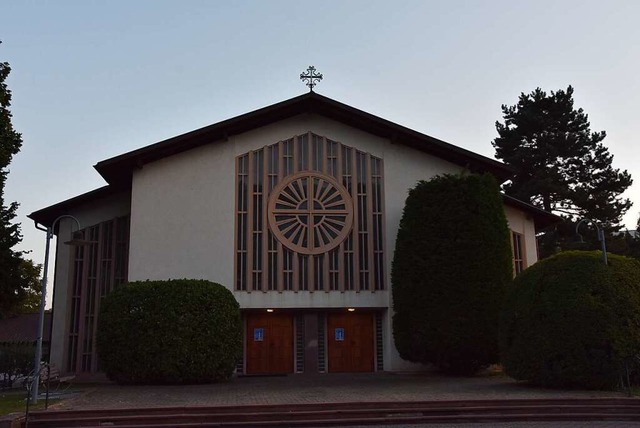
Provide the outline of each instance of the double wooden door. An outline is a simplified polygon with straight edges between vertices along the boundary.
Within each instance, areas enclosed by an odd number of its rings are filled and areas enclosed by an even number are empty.
[[[330,372],[372,372],[374,368],[374,353],[373,314],[364,312],[349,312],[345,313],[330,313],[327,317],[328,370]]]
[[[268,374],[289,373],[293,372],[294,337],[293,332],[293,318],[290,314],[268,313],[247,314],[246,347],[246,371],[250,374]]]

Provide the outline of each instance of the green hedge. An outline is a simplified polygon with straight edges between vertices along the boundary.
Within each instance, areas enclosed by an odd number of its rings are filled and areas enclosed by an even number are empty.
[[[133,282],[116,290],[104,298],[101,307],[98,326],[97,347],[102,369],[109,378],[119,383],[202,383],[223,380],[231,376],[242,351],[242,327],[239,306],[231,292],[222,285],[202,280],[182,280]]]
[[[502,198],[494,178],[488,174],[457,176],[451,175],[439,176],[428,182],[422,180],[409,192],[398,232],[392,266],[393,302],[393,330],[396,347],[402,358],[414,362],[434,364],[444,371],[456,374],[471,374],[483,367],[498,361],[498,330],[499,312],[506,288],[512,277],[512,261],[509,232],[505,216]]]
[[[13,379],[19,375],[28,375],[33,369],[35,352],[35,348],[33,342],[2,342],[0,345],[0,383],[3,387],[10,387]]]
[[[624,359],[640,353],[640,261],[610,254],[608,267],[601,262],[601,252],[569,251],[541,261],[526,270],[514,280],[503,311],[501,325],[501,342],[502,360],[506,373],[516,379],[553,387],[584,387],[594,389],[611,389],[619,384]]]

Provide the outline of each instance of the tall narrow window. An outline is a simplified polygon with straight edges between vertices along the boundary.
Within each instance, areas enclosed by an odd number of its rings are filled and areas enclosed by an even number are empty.
[[[90,241],[89,245],[74,248],[73,276],[71,280],[71,295],[69,317],[69,323],[67,327],[66,370],[70,372],[97,372],[99,368],[95,345],[99,310],[103,298],[127,280],[128,249],[129,243],[129,217],[121,217],[89,227],[80,231],[83,239]]]
[[[373,235],[372,239],[373,243],[373,266],[374,278],[373,280],[375,289],[380,290],[384,288],[384,267],[383,244],[383,230],[384,226],[383,219],[383,199],[382,176],[382,164],[381,159],[371,158],[371,183],[372,187],[371,191],[372,205],[372,225]]]
[[[93,242],[87,247],[88,257],[88,263],[84,310],[81,314],[84,315],[84,323],[82,324],[83,332],[83,338],[81,352],[81,372],[91,371],[93,351],[94,324],[96,312],[96,296],[98,292],[98,268],[99,258],[98,246],[100,229],[99,225],[89,228],[89,240]]]
[[[84,267],[84,258],[85,246],[79,246],[74,249],[75,253],[74,262],[74,275],[72,281],[72,288],[69,325],[68,328],[67,371],[72,372],[76,370],[78,344],[80,328],[80,314]],[[82,239],[86,239],[86,231],[81,231]]]
[[[242,290],[246,290],[247,282],[247,274],[248,224],[248,208],[249,188],[248,190],[249,158],[248,154],[237,159],[237,198],[236,239],[236,289]]]
[[[373,291],[385,289],[384,258],[384,224],[383,163],[381,159],[342,144],[308,132],[236,157],[236,218],[235,289],[239,291],[326,291]]]
[[[256,290],[262,290],[263,271],[262,258],[264,249],[262,236],[263,232],[263,192],[264,188],[263,183],[263,169],[264,167],[263,150],[258,150],[253,155],[253,160],[252,181],[253,185],[252,198],[252,243],[253,248],[252,255],[252,288]]]
[[[514,275],[517,275],[523,271],[525,267],[524,246],[524,237],[522,234],[512,231],[512,241],[513,261],[513,265]]]
[[[369,175],[368,172],[368,166],[366,160],[366,154],[361,152],[356,152],[356,164],[357,182],[356,191],[358,207],[357,209],[358,217],[358,228],[357,232],[359,264],[359,286],[360,290],[369,290],[369,242],[370,244],[369,235],[368,219],[370,212],[367,205],[368,199],[368,188],[367,183]]]

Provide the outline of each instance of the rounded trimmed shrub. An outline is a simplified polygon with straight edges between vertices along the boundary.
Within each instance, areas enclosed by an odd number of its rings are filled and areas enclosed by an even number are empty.
[[[421,181],[409,191],[399,228],[392,266],[393,318],[393,332],[396,347],[404,360],[421,363],[431,363],[447,373],[469,375],[499,360],[498,335],[499,314],[504,294],[512,276],[512,260],[509,233],[501,194],[494,177],[487,175],[448,175],[436,177],[430,181]]]
[[[133,282],[117,289],[102,299],[98,324],[97,347],[101,368],[111,380],[121,383],[204,383],[228,379],[232,374],[242,351],[242,326],[239,305],[230,291],[222,285],[208,281],[183,279],[179,280]]]
[[[571,251],[558,254],[537,263],[516,277],[506,300],[501,321],[501,343],[502,363],[507,374],[513,378],[551,387],[584,387],[592,389],[610,389],[619,384],[624,365],[624,359],[640,353],[640,262],[630,258],[609,254],[609,263],[606,267],[602,262],[600,252]]]

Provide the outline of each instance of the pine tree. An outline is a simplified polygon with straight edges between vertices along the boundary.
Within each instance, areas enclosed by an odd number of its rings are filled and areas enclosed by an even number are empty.
[[[560,90],[549,95],[539,88],[529,94],[522,93],[517,104],[513,106],[502,105],[504,124],[497,121],[496,126],[499,136],[492,143],[496,151],[496,158],[515,168],[516,174],[510,183],[504,187],[506,193],[574,221],[586,217],[600,222],[609,230],[618,230],[623,216],[632,204],[620,196],[633,182],[628,171],[621,171],[612,167],[613,157],[602,142],[606,136],[606,132],[591,132],[587,114],[581,109],[574,109],[573,89],[570,85],[566,91]]]
[[[39,293],[41,287],[37,280],[41,269],[29,260],[24,259],[24,252],[12,249],[22,240],[19,223],[13,223],[18,206],[18,202],[12,202],[5,206],[4,192],[8,171],[8,167],[14,155],[18,153],[22,144],[21,134],[14,130],[11,121],[12,116],[10,110],[11,92],[7,87],[5,81],[11,70],[8,62],[0,62],[0,320],[24,309],[33,309],[33,297]]]

